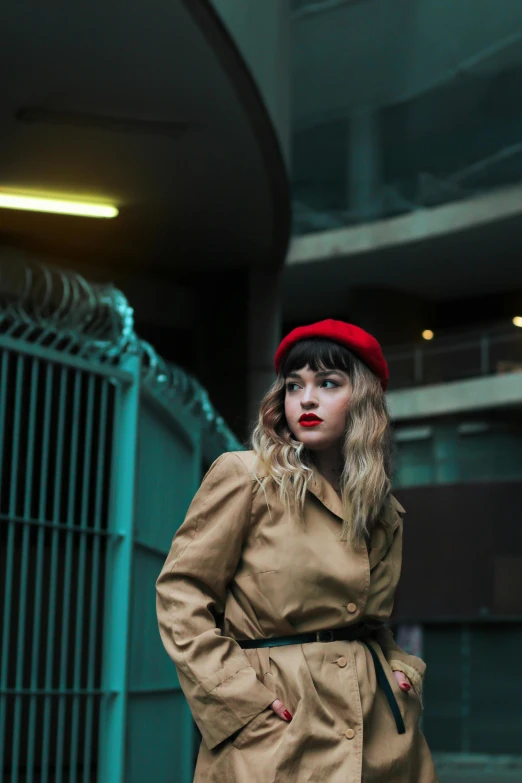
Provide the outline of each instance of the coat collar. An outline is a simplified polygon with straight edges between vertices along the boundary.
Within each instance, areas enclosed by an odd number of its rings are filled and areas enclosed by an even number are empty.
[[[342,521],[345,515],[344,508],[341,499],[335,491],[333,487],[314,466],[312,479],[308,485],[308,490],[330,511]],[[385,502],[379,517],[393,530],[400,520],[399,514],[405,513],[405,509],[394,496],[390,494],[387,502]]]
[[[308,485],[308,489],[325,507],[342,520],[344,519],[344,510],[341,499],[335,491],[333,487],[315,467],[313,469],[313,475]]]

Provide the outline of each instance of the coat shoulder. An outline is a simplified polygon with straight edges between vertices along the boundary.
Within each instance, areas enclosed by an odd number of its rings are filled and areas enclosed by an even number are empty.
[[[258,463],[256,452],[251,449],[248,451],[229,451],[228,454],[232,455],[241,461],[252,478],[255,478],[264,475],[264,470]]]
[[[404,506],[391,494],[389,494],[386,499],[382,507],[380,515],[379,514],[381,520],[389,529],[391,531],[395,530],[402,522],[402,517],[405,512]]]
[[[239,459],[244,465],[248,470],[250,470],[254,460],[254,450],[242,450],[240,451],[234,451],[226,452],[225,456],[233,457]]]

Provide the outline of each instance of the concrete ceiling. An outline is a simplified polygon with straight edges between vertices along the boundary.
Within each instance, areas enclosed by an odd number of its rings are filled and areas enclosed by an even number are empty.
[[[171,0],[168,4],[131,0],[123,5],[99,0],[83,3],[34,3],[27,0],[4,3],[0,12],[2,93],[0,108],[0,187],[51,195],[97,199],[118,205],[121,214],[115,220],[96,220],[0,210],[0,240],[51,255],[119,260],[128,266],[165,268],[265,263],[282,260],[289,234],[289,198],[284,165],[268,115],[243,61],[211,6],[201,0]]]

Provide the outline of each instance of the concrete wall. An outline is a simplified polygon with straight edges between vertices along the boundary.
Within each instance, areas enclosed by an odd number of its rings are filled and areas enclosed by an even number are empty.
[[[367,0],[363,2],[339,2],[313,12],[304,11],[294,16],[294,73],[293,110],[295,126],[304,127],[330,119],[344,117],[361,108],[370,109],[407,100],[455,77],[457,73],[473,75],[496,72],[521,60],[522,4],[508,0],[460,0],[453,2],[437,0]]]

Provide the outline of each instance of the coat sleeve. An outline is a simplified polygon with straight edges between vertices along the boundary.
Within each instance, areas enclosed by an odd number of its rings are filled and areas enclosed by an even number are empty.
[[[403,672],[410,680],[417,694],[421,697],[423,680],[426,668],[426,664],[421,658],[407,653],[395,643],[393,633],[389,628],[383,626],[376,631],[374,638],[379,645],[392,670]],[[385,557],[389,562],[393,571],[399,576],[401,570],[402,558],[403,524],[402,518],[394,531],[392,543]],[[396,506],[397,501],[393,499]],[[399,508],[404,511],[400,505]]]
[[[235,640],[222,634],[216,623],[216,615],[224,611],[227,585],[233,576],[239,561],[250,518],[252,488],[250,475],[238,456],[228,452],[213,463],[194,498],[183,523],[174,537],[168,557],[156,582],[156,604],[160,636],[169,655],[175,663],[181,687],[207,747],[211,749],[240,729],[277,699],[258,679],[243,650]]]

